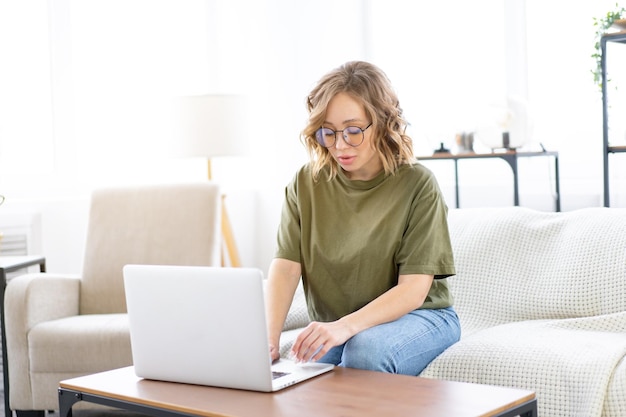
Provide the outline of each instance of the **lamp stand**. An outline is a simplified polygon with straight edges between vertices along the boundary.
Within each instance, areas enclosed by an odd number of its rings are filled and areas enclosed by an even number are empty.
[[[233,267],[240,267],[241,265],[238,252],[233,233],[224,201],[226,196],[222,194],[221,203],[221,227],[223,242],[221,253],[221,260],[222,266],[226,266],[226,255],[228,255],[230,261],[229,265]],[[208,179],[212,180],[211,160],[209,157],[207,165],[208,169]]]

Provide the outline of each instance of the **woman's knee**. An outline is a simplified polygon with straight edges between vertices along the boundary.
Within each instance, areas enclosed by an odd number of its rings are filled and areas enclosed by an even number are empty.
[[[351,338],[344,346],[341,365],[347,367],[412,375],[417,375],[434,359],[459,338],[460,332],[456,315],[453,310],[447,311],[419,312],[418,316],[408,315],[397,321],[367,329]],[[432,316],[426,320],[421,315]]]
[[[366,330],[354,336],[345,344],[343,352],[341,365],[346,367],[353,368],[394,373],[398,372],[394,357],[391,356],[392,349],[377,337]]]

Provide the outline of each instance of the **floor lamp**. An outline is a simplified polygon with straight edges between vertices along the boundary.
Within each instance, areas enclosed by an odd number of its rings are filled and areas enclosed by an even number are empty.
[[[247,125],[247,109],[245,97],[238,95],[212,94],[203,95],[176,97],[174,101],[174,109],[172,114],[174,118],[174,138],[179,156],[186,157],[203,157],[207,159],[207,176],[209,180],[213,180],[212,167],[212,159],[218,157],[243,155],[247,153],[248,138]],[[221,227],[223,240],[222,251],[222,266],[240,267],[241,263],[233,232],[224,201],[226,195],[222,195]],[[228,264],[226,260],[227,255],[229,259]]]

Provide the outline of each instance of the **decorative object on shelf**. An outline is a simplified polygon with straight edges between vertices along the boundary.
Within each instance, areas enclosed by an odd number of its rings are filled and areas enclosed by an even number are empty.
[[[200,157],[207,158],[208,179],[213,180],[211,165],[212,158],[226,156],[239,156],[248,153],[249,142],[248,127],[248,108],[247,97],[240,95],[218,94],[208,94],[204,95],[182,96],[173,98],[172,123],[174,139],[176,148],[173,152],[175,156],[186,157]],[[224,266],[241,267],[238,251],[224,202],[224,195],[222,201],[222,233],[225,246],[222,252],[222,262]],[[227,255],[230,263],[224,262]]]
[[[461,132],[456,134],[456,142],[458,149],[458,153],[470,153],[474,152],[473,146],[474,142],[474,132]]]
[[[615,5],[615,10],[607,12],[603,17],[593,17],[593,26],[595,27],[594,48],[594,52],[591,56],[594,60],[595,65],[591,71],[593,76],[594,83],[599,87],[599,91],[602,92],[602,61],[601,38],[612,29],[616,31],[622,31],[626,30],[626,8],[620,6],[617,2]],[[610,81],[608,78],[607,83]]]
[[[532,121],[526,100],[522,98],[513,96],[509,96],[506,100],[506,105],[494,105],[484,110],[473,137],[492,150],[500,149],[514,150],[522,147],[530,142],[532,134]]]
[[[440,145],[440,147],[433,152],[436,154],[449,154],[450,152],[450,150],[446,148],[443,142],[441,142]]]

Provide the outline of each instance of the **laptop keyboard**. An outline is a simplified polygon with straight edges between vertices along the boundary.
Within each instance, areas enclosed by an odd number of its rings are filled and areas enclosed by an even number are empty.
[[[276,379],[289,374],[288,372],[284,372],[272,371],[272,379]]]

